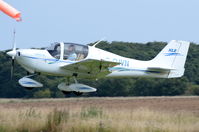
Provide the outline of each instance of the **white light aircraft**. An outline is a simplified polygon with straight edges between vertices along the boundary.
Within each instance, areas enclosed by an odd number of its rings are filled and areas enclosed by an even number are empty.
[[[63,93],[67,94],[72,92],[78,95],[88,92],[95,92],[96,88],[91,87],[87,85],[81,84],[77,82],[76,78],[97,79],[107,77],[140,77],[138,76],[161,78],[177,78],[183,76],[185,69],[184,67],[190,43],[185,41],[172,40],[172,41],[168,43],[158,55],[154,58],[152,60],[146,61],[137,60],[120,56],[103,50],[95,47],[99,42],[99,41],[95,44],[93,46],[83,45],[72,43],[66,43],[62,42],[53,44],[49,47],[45,49],[16,49],[15,43],[13,46],[13,50],[6,53],[12,57],[12,61],[11,78],[13,74],[14,59],[30,74],[19,80],[19,84],[24,87],[31,89],[37,87],[41,87],[44,85],[39,82],[30,78],[33,76],[42,74],[58,76],[63,76],[69,79],[74,77],[75,83],[71,84],[64,82],[58,85],[58,87]]]

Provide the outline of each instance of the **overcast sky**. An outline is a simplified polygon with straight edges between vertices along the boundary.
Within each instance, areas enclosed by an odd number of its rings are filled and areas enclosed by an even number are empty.
[[[163,41],[167,42],[173,39],[180,40],[184,40],[199,43],[199,0],[4,0],[19,10],[22,15],[22,22],[17,22],[4,14],[0,11],[0,50],[10,49],[12,47],[13,29],[15,27],[17,31],[17,47],[22,48],[41,47],[45,47],[49,45],[53,42],[58,42],[62,41],[67,42],[71,42],[85,44],[93,42],[105,37],[107,41],[143,42],[142,43],[153,41]]]

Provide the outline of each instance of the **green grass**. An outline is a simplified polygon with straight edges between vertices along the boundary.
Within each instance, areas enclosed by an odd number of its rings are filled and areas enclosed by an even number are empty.
[[[76,105],[76,100],[70,105],[66,105],[54,103],[54,105],[48,105],[48,102],[36,105],[34,105],[38,107],[32,107],[31,103],[25,102],[21,104],[23,106],[18,105],[18,99],[17,102],[11,102],[7,101],[8,105],[4,105],[4,104],[0,106],[0,132],[199,132],[199,115],[192,112],[184,111],[172,111],[151,109],[146,107],[133,108],[133,107],[125,108],[127,107],[122,107],[118,104],[114,105],[109,102],[108,107],[102,106],[98,106],[95,101],[92,106],[84,100],[84,104]],[[10,105],[9,103],[15,103]]]
[[[30,108],[18,111],[19,110],[13,110],[9,111],[8,109],[1,110],[0,119],[0,132],[14,132],[12,131],[21,132],[63,132],[67,131],[72,132],[123,132],[129,131],[150,132],[177,132],[175,131],[184,132],[195,132],[199,130],[199,117],[189,113],[173,113],[156,111],[144,108],[133,110],[120,109],[118,110],[104,109],[96,107],[85,107],[72,110],[60,109],[57,108],[53,109],[43,109]]]
[[[103,113],[103,110],[101,108],[95,107],[89,107],[87,108],[83,108],[81,109],[81,113],[80,114],[82,119],[94,118],[101,117],[102,117]]]

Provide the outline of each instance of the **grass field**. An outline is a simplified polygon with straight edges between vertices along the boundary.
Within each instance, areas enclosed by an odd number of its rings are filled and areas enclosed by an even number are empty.
[[[78,98],[56,99],[0,99],[0,132],[199,132],[199,97],[130,97],[108,98]]]

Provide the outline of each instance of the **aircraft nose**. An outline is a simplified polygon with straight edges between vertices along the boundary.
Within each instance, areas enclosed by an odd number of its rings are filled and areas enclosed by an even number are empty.
[[[17,53],[16,50],[12,50],[12,51],[7,52],[7,56],[8,55],[12,57],[15,57]]]

